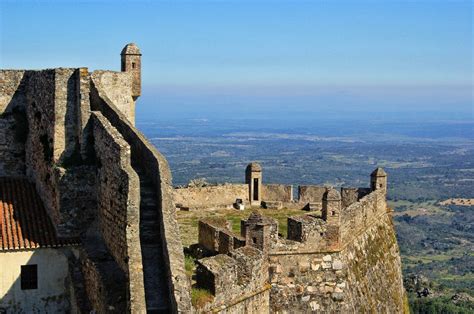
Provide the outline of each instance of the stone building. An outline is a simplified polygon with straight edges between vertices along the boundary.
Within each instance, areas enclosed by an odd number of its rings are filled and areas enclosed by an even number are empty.
[[[137,313],[158,311],[173,312],[187,312],[191,311],[190,286],[184,271],[184,258],[173,204],[170,171],[166,160],[134,126],[135,99],[141,95],[141,52],[135,44],[127,44],[121,52],[122,72],[96,70],[90,73],[87,68],[62,68],[42,70],[0,70],[0,188],[1,193],[0,227],[1,293],[0,309],[7,313],[44,311],[51,312],[130,312]],[[22,281],[25,285],[36,289],[22,289]]]
[[[263,183],[262,167],[256,163],[248,164],[244,183],[173,189],[168,162],[134,125],[136,100],[141,94],[141,53],[136,44],[127,44],[121,52],[121,72],[96,70],[91,72],[86,68],[61,68],[41,70],[0,70],[0,266],[0,312],[143,313],[189,313],[207,310],[221,313],[310,312],[402,312],[404,297],[398,248],[386,202],[387,174],[380,168],[371,175],[371,188],[343,188],[339,191],[325,186],[299,186],[297,199],[293,199],[293,186]],[[241,224],[241,234],[234,234],[226,222],[209,219],[200,222],[199,240],[208,256],[198,261],[196,277],[199,284],[213,292],[214,300],[204,309],[195,309],[191,303],[191,282],[186,274],[183,250],[175,209],[204,210],[212,208],[231,208],[237,199],[257,209],[262,206],[276,210],[287,207],[309,210],[306,216],[288,217],[288,238],[280,237],[277,222],[256,212]]]

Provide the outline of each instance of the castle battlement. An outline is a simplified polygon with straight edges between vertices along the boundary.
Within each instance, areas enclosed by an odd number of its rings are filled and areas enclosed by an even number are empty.
[[[213,301],[205,307],[204,311],[218,308],[223,304],[231,304],[235,302],[249,304],[261,304],[267,296],[267,284],[273,288],[269,298],[279,304],[278,295],[288,300],[288,295],[293,295],[297,299],[307,300],[297,305],[306,309],[316,310],[321,307],[321,301],[338,308],[343,307],[348,298],[350,282],[345,275],[350,271],[346,251],[351,251],[360,239],[373,232],[375,226],[380,225],[381,221],[392,221],[387,208],[385,189],[376,189],[367,194],[363,189],[364,196],[346,207],[342,206],[343,201],[340,191],[328,187],[322,196],[322,211],[287,217],[287,239],[278,234],[278,222],[255,211],[245,220],[241,221],[240,236],[233,232],[230,223],[223,218],[210,218],[199,221],[199,244],[209,257],[198,260],[197,275],[197,286],[209,290],[214,296]],[[252,256],[260,256],[259,263],[251,265],[260,269],[264,266],[266,275],[262,277],[262,271],[239,271],[237,266],[248,267],[250,258],[243,258],[240,263],[236,263],[235,255],[246,256],[245,251],[251,248]],[[242,286],[242,277],[250,276],[253,287]],[[352,197],[359,194],[359,189],[346,189]]]

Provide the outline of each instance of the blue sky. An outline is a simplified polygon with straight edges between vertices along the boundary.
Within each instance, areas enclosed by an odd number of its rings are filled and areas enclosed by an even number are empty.
[[[1,1],[1,28],[0,67],[5,68],[38,68],[87,66],[91,69],[119,69],[120,51],[125,42],[135,41],[143,51],[144,96],[140,101],[145,110],[213,110],[223,107],[231,112],[239,112],[240,108],[311,111],[338,109],[349,111],[367,110],[396,111],[453,111],[473,113],[472,87],[473,83],[472,1],[272,1],[223,1]]]

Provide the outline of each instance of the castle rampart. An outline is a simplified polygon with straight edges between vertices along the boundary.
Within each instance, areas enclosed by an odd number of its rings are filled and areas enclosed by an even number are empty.
[[[139,55],[128,48],[125,55],[126,67],[123,72],[103,71],[88,72],[87,68],[64,68],[35,71],[0,70],[0,126],[0,176],[27,176],[34,184],[60,237],[80,236],[88,239],[82,255],[82,272],[89,289],[88,294],[92,305],[107,309],[108,294],[114,293],[107,271],[121,272],[123,276],[117,275],[116,286],[124,289],[125,308],[115,308],[120,312],[129,310],[135,312],[156,309],[187,312],[191,306],[188,283],[184,270],[184,258],[172,199],[171,176],[166,160],[133,125],[135,100],[140,94],[141,76]],[[98,303],[94,295],[101,295],[102,304]],[[89,239],[87,234],[98,234]],[[154,271],[157,266],[161,272]]]
[[[278,225],[271,219],[253,212],[248,220],[241,220],[241,236],[245,239],[244,248],[223,250],[219,248],[228,244],[220,244],[219,230],[225,230],[232,235],[229,223],[222,219],[217,222],[201,221],[199,225],[199,243],[216,249],[208,251],[218,255],[201,260],[198,269],[207,274],[205,278],[219,278],[226,281],[223,290],[219,290],[220,281],[205,282],[204,276],[198,277],[198,284],[211,290],[215,297],[209,308],[223,306],[222,303],[234,306],[265,290],[265,284],[271,284],[269,308],[274,312],[290,308],[303,312],[323,310],[336,311],[350,311],[350,304],[364,296],[362,292],[355,294],[350,291],[352,271],[356,266],[349,268],[347,263],[354,263],[345,255],[355,247],[359,238],[366,238],[366,232],[374,232],[375,226],[386,228],[385,222],[391,219],[387,208],[384,189],[377,189],[370,192],[366,189],[346,188],[341,190],[345,198],[335,189],[325,188],[321,196],[315,194],[311,197],[322,197],[322,212],[313,212],[297,216],[288,217],[288,239],[278,237]],[[268,276],[250,290],[242,291],[238,283],[238,279],[231,280],[237,275],[235,259],[229,258],[248,247],[257,249],[267,262]],[[385,244],[390,247],[389,253],[397,256],[398,248],[390,241]],[[323,189],[310,187],[307,191],[323,191]],[[399,293],[398,286],[392,285],[390,289]],[[397,305],[400,300],[391,298],[390,302]],[[212,237],[201,237],[201,232]],[[342,205],[344,201],[349,204],[346,208]],[[257,311],[265,308],[256,306]],[[397,297],[404,297],[402,292]],[[214,227],[209,228],[212,223]]]

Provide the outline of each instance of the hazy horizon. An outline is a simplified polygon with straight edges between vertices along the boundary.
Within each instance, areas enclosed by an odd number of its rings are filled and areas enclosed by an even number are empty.
[[[276,0],[258,1],[79,1],[72,3],[65,1],[6,1],[0,3],[0,67],[5,68],[21,68],[30,69],[87,66],[90,70],[101,69],[119,70],[120,51],[127,42],[135,41],[142,51],[143,93],[137,104],[137,119],[162,116],[177,117],[276,115],[292,117],[324,113],[331,115],[354,113],[405,113],[416,118],[418,113],[428,118],[433,114],[459,119],[474,118],[472,63],[472,1],[368,1],[294,1],[290,3]]]

